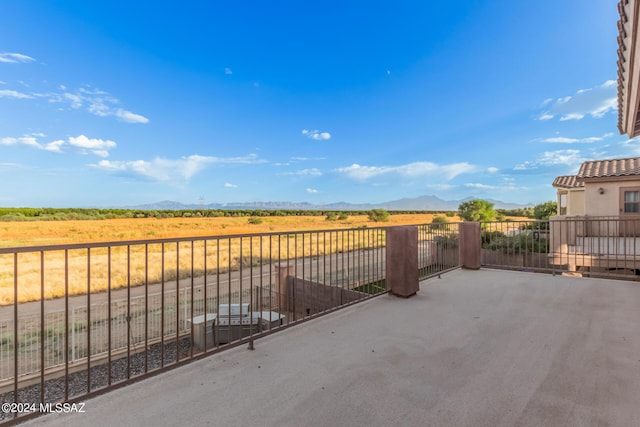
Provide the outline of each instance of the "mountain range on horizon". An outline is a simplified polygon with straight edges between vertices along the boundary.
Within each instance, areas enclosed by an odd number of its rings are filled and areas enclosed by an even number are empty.
[[[347,211],[376,209],[397,210],[451,211],[455,211],[462,202],[475,199],[471,197],[458,200],[444,200],[434,195],[426,195],[413,198],[405,198],[379,203],[362,203],[358,204],[346,202],[337,202],[326,204],[315,204],[307,202],[287,202],[281,201],[251,202],[212,203],[206,204],[186,204],[174,201],[162,201],[154,203],[124,207],[128,209],[153,210],[213,209],[233,210],[238,209],[258,209],[309,210],[343,210]],[[533,204],[519,204],[490,199],[482,199],[493,203],[495,209],[515,209],[535,206]]]

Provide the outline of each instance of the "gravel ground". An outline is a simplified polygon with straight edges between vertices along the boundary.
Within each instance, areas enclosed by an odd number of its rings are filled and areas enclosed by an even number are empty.
[[[145,353],[148,357],[148,372],[161,367],[162,355],[162,344],[154,344],[145,352],[138,352],[130,357],[130,377],[132,378],[145,373]],[[65,380],[64,376],[45,381],[44,388],[44,403],[56,403],[64,401],[65,389]],[[77,398],[87,394],[87,371],[83,370],[69,375],[68,385],[70,398]],[[91,367],[91,391],[95,391],[108,385],[108,363]],[[41,384],[35,384],[18,390],[18,403],[40,403],[41,393]],[[112,384],[127,380],[127,357],[111,361],[111,380]],[[176,341],[164,345],[164,366],[174,363],[176,359]],[[190,338],[183,338],[179,343],[181,360],[190,357]],[[0,402],[14,402],[14,391],[0,394]],[[0,412],[0,421],[12,418],[13,414]]]

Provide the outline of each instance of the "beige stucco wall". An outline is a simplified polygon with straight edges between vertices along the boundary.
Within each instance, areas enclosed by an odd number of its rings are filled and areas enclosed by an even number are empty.
[[[585,191],[581,189],[582,190],[572,190],[568,191],[567,200],[567,215],[572,216],[585,215]]]
[[[564,216],[577,216],[585,214],[585,197],[583,189],[570,190],[564,189],[558,189],[557,195],[558,215],[560,215],[561,201],[561,195],[566,193],[566,206],[567,210]]]
[[[591,216],[619,216],[619,188],[622,186],[632,186],[639,183],[633,182],[600,182],[598,183],[585,183],[585,214]],[[600,188],[604,189],[604,194],[599,194]]]

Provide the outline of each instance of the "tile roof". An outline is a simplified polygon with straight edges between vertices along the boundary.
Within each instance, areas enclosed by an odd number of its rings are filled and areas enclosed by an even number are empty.
[[[591,161],[583,162],[577,175],[578,180],[593,178],[616,177],[640,175],[640,157],[635,158],[617,159]]]
[[[617,83],[618,121],[617,127],[622,135],[626,132],[625,123],[625,102],[628,95],[624,88],[629,84],[628,79],[628,59],[630,51],[628,45],[630,41],[628,37],[631,29],[631,24],[629,21],[627,13],[628,5],[628,1],[624,0],[620,0],[617,6],[619,17],[617,24],[618,33],[617,40],[618,47],[617,52],[617,72],[618,76]],[[628,135],[631,137],[634,135]]]
[[[640,44],[637,39],[640,24],[638,14],[640,7],[640,0],[620,0],[617,6],[619,17],[617,24],[618,35],[617,40],[617,74],[618,128],[621,134],[626,134],[631,138],[640,135],[640,110],[637,104],[637,100],[640,95],[638,73],[634,68],[637,67],[637,58],[640,53]]]
[[[569,176],[560,176],[556,177],[553,183],[553,187],[565,188],[569,189],[576,188],[583,188],[585,183],[581,181],[579,182],[577,181],[577,177],[574,175]]]

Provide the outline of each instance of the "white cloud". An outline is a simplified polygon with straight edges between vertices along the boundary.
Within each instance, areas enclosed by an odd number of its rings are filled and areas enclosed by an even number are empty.
[[[141,115],[136,114],[120,108],[116,110],[114,115],[121,120],[128,123],[141,123],[145,124],[149,122],[149,119]]]
[[[318,190],[310,188],[306,188],[306,192],[309,193],[318,193]]]
[[[239,186],[231,183],[226,183],[225,182],[224,187],[229,188],[236,188]]]
[[[580,113],[568,113],[570,114],[563,115],[560,119],[560,121],[576,120],[580,120],[584,118],[584,114]]]
[[[322,176],[322,172],[319,169],[315,168],[311,168],[309,169],[305,169],[292,172],[285,172],[278,174],[281,175],[288,175],[309,176]]]
[[[515,166],[513,170],[527,170],[536,169],[542,166],[554,166],[561,165],[573,167],[576,167],[587,160],[581,153],[580,150],[570,149],[564,150],[548,151],[541,154],[533,161],[526,161]]]
[[[617,110],[617,98],[610,98],[603,101],[600,106],[594,109],[591,113],[592,116],[596,118],[601,118],[609,111],[613,110]]]
[[[581,120],[588,116],[595,118],[601,118],[617,109],[616,81],[612,80],[607,80],[603,84],[590,88],[581,89],[577,91],[575,95],[558,98],[555,102],[549,102],[549,98],[542,103],[545,110],[538,115],[537,120],[549,120],[558,116],[560,121],[577,120]]]
[[[34,98],[34,96],[20,92],[12,90],[0,90],[0,98],[4,98],[3,97],[7,98],[26,99],[30,99]]]
[[[63,153],[62,152],[61,148],[65,142],[64,140],[57,140],[46,144],[41,148],[47,151],[59,153]]]
[[[464,187],[473,189],[484,190],[489,190],[510,191],[521,190],[526,187],[520,187],[516,186],[512,183],[506,183],[506,185],[494,185],[479,183],[464,183]]]
[[[9,98],[24,99],[43,98],[54,104],[66,104],[70,108],[75,110],[84,108],[86,111],[99,117],[114,117],[126,123],[149,123],[149,119],[144,116],[124,109],[119,106],[120,101],[109,94],[109,93],[99,89],[85,88],[81,88],[75,91],[68,91],[65,85],[60,85],[58,88],[63,92],[31,93],[27,93],[6,89],[0,90],[0,98]]]
[[[232,70],[230,68],[226,67],[225,66],[224,72],[226,75],[230,75],[233,74]]]
[[[149,119],[143,115],[137,114],[119,107],[120,101],[106,92],[99,89],[89,88],[81,88],[75,91],[68,91],[64,85],[60,85],[61,92],[53,92],[37,94],[28,97],[38,97],[47,99],[51,104],[66,104],[72,109],[84,109],[94,115],[101,117],[114,117],[122,121],[129,123],[140,123],[145,124],[149,122]]]
[[[568,137],[559,136],[534,140],[545,143],[560,143],[564,144],[585,143],[590,143],[603,141],[604,139],[612,137],[615,134],[608,132],[599,137],[572,138]]]
[[[487,172],[490,173],[495,173],[499,171],[499,169],[495,167],[489,167],[488,169],[487,167]]]
[[[488,185],[479,183],[465,183],[464,186],[469,188],[484,189],[495,189],[499,187],[497,187],[492,185]]]
[[[23,63],[32,62],[36,60],[29,56],[23,54],[17,53],[11,53],[5,52],[0,54],[0,63]]]
[[[89,138],[84,135],[81,135],[77,137],[69,137],[69,144],[75,147],[79,148],[83,150],[89,150],[95,155],[102,157],[108,157],[109,150],[115,148],[117,144],[113,141],[109,140],[105,140],[94,138],[93,139]]]
[[[363,181],[381,175],[393,173],[408,177],[415,177],[429,175],[441,176],[448,180],[452,179],[461,174],[473,172],[478,168],[466,162],[444,165],[440,165],[429,162],[415,162],[404,165],[396,166],[363,166],[356,164],[346,167],[336,169],[337,172],[344,174],[353,179]]]
[[[0,145],[25,145],[34,148],[38,149],[52,152],[61,153],[61,147],[64,143],[63,139],[44,144],[37,141],[37,137],[43,135],[39,134],[33,134],[31,135],[25,135],[21,137],[6,137],[0,138]]]
[[[228,158],[222,158],[209,156],[193,155],[176,159],[167,159],[158,157],[150,161],[143,160],[127,161],[116,161],[102,160],[95,164],[89,165],[95,168],[103,170],[107,172],[137,176],[140,176],[148,179],[165,182],[169,181],[182,180],[187,181],[195,175],[210,165],[215,164],[223,165],[228,164],[251,164],[264,163],[264,160],[259,159],[254,153],[247,156]]]
[[[39,142],[37,138],[43,138],[46,136],[41,133],[34,133],[29,135],[25,135],[21,137],[5,137],[0,139],[0,144],[5,145],[24,145],[43,150],[62,154],[64,145],[68,145],[80,149],[82,153],[90,152],[101,157],[107,157],[109,154],[109,150],[116,147],[116,143],[110,140],[94,139],[89,138],[83,135],[76,137],[69,137],[67,141],[61,139],[46,143]]]
[[[331,138],[331,134],[328,132],[320,132],[317,130],[312,130],[302,129],[302,134],[313,140],[328,140]]]

